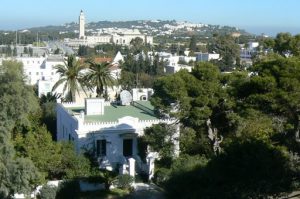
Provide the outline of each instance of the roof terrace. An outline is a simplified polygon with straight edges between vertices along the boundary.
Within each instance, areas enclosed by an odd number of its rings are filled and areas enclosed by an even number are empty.
[[[104,108],[104,114],[102,115],[85,115],[84,120],[84,122],[90,123],[97,122],[117,122],[119,118],[121,118],[127,116],[136,117],[140,120],[152,120],[159,119],[157,115],[154,112],[154,108],[151,104],[150,101],[135,101],[130,105],[126,106],[116,105],[105,105]],[[85,107],[83,106],[81,107],[64,107],[68,110],[75,115],[79,115],[81,111],[85,111]]]

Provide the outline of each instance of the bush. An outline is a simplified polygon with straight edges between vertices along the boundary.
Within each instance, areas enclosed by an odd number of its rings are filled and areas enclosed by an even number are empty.
[[[40,190],[40,192],[37,197],[39,198],[37,199],[55,199],[56,197],[57,190],[58,188],[54,186],[50,185],[44,185]]]
[[[117,187],[121,188],[122,189],[128,189],[130,188],[132,183],[134,182],[134,178],[131,176],[127,174],[125,174],[117,176],[116,183]]]
[[[154,181],[156,184],[161,186],[162,185],[169,179],[170,175],[170,169],[164,168],[159,168],[155,173],[154,177]]]
[[[214,198],[231,199],[268,198],[271,196],[277,197],[285,192],[289,192],[294,189],[295,172],[290,165],[290,161],[284,148],[280,147],[276,147],[268,143],[258,140],[236,140],[224,148],[224,152],[219,155],[212,158],[208,163],[197,166],[187,167],[187,171],[184,170],[172,173],[169,179],[165,184],[165,188],[168,198]]]
[[[58,189],[56,199],[79,199],[80,190],[80,186],[78,181],[76,180],[67,180],[61,183],[60,182]]]

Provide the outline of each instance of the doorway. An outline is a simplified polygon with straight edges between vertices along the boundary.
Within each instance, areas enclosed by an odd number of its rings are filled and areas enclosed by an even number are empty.
[[[128,157],[132,156],[133,154],[133,140],[131,139],[123,139],[123,156]]]

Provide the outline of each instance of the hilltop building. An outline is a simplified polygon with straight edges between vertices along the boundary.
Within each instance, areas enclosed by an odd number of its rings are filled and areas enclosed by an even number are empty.
[[[89,46],[93,47],[99,44],[104,44],[111,43],[119,45],[130,45],[131,40],[138,37],[142,39],[144,43],[151,44],[152,46],[153,42],[153,37],[140,33],[140,31],[136,29],[121,29],[123,30],[116,29],[112,29],[110,32],[106,33],[100,33],[90,36],[86,36],[85,33],[85,17],[83,11],[81,10],[79,17],[79,38],[77,39],[65,39],[64,42],[67,45],[74,48],[78,48],[80,45]]]

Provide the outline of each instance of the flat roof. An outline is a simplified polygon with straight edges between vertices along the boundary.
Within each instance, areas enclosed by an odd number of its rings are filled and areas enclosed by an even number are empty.
[[[116,105],[104,106],[104,115],[85,115],[84,120],[86,122],[116,122],[121,118],[127,116],[135,117],[139,119],[140,120],[152,120],[159,119],[159,117],[158,116],[154,114],[154,108],[151,104],[150,101],[135,101],[132,105],[124,106],[120,105]],[[84,107],[68,107],[67,109],[71,111],[76,114],[81,113],[79,112],[84,111]]]

